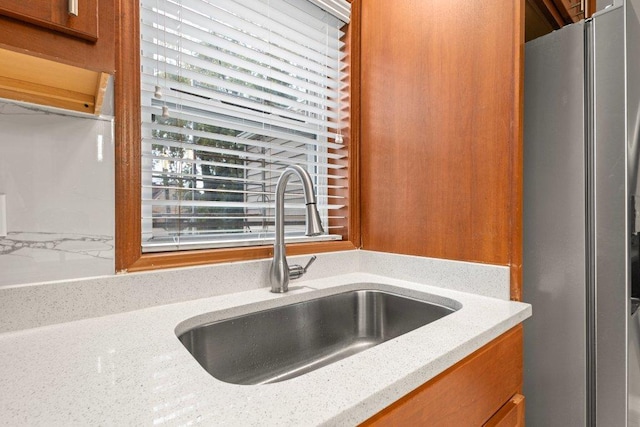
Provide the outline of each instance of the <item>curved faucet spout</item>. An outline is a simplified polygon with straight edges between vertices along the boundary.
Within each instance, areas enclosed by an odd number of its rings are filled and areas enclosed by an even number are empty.
[[[293,266],[290,270],[286,258],[286,250],[284,240],[284,197],[287,184],[291,175],[297,175],[302,182],[306,207],[306,235],[311,236],[318,235],[323,233],[323,229],[319,214],[316,205],[316,197],[314,192],[312,179],[307,171],[299,165],[294,165],[286,168],[278,180],[276,188],[276,204],[275,219],[276,227],[274,249],[274,256],[271,267],[270,280],[272,288],[271,291],[277,293],[287,292],[291,271],[295,269],[296,273],[293,278],[297,278],[304,274],[299,272],[301,266]]]

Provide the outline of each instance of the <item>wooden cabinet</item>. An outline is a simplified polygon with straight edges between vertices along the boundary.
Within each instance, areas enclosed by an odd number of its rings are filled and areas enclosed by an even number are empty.
[[[78,17],[69,16],[67,9],[68,0],[1,0],[0,7],[0,48],[30,55],[97,72],[115,73],[115,44],[117,35],[115,30],[116,0],[78,0]]]
[[[22,0],[3,0],[0,4],[0,14],[33,24],[94,42],[98,40],[98,17],[97,0],[30,0],[26,2]]]
[[[375,251],[509,266],[511,271],[512,299],[520,299],[522,215],[522,127],[523,1],[495,0],[487,2],[465,2],[463,7],[450,0],[424,1],[367,0],[362,2],[360,139],[361,143],[360,180],[362,249]]]
[[[0,91],[0,97],[94,114],[100,114],[109,74],[115,73],[116,11],[116,0],[77,0],[77,16],[69,15],[68,0],[1,0],[0,5]]]
[[[485,346],[363,423],[362,426],[407,426],[411,425],[448,426],[489,426],[512,427],[524,425],[524,398],[519,395],[522,389],[523,367],[523,327],[519,325]]]

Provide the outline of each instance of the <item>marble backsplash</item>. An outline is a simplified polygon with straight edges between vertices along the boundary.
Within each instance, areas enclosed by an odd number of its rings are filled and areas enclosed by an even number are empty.
[[[112,117],[95,117],[39,108],[0,100],[0,194],[6,194],[6,208],[7,236],[0,236],[0,286],[114,274],[114,152],[113,121]]]

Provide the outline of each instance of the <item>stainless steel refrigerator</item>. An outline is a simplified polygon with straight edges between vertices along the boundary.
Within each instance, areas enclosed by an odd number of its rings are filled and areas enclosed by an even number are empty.
[[[640,426],[640,321],[631,300],[638,292],[638,189],[638,149],[640,84],[640,0],[627,0],[613,5],[586,21],[571,25],[528,43],[525,47],[524,208],[523,300],[533,305],[533,317],[525,323],[524,393],[527,400],[526,417],[528,426]]]

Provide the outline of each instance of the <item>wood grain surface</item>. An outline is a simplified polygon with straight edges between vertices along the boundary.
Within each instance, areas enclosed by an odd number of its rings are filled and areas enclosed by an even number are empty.
[[[96,23],[97,27],[88,31],[96,31],[97,39],[91,40],[80,38],[81,35],[72,31],[74,22],[79,21],[75,18],[71,18],[67,21],[62,21],[57,12],[38,9],[41,3],[55,4],[41,0],[34,2],[28,1],[10,0],[10,3],[26,8],[34,9],[34,15],[51,13],[52,18],[72,26],[67,33],[61,32],[61,27],[43,27],[43,22],[33,23],[3,15],[0,16],[0,47],[49,59],[95,71],[113,74],[115,68],[116,8],[116,2],[121,0],[94,0],[84,1],[80,0],[80,13],[89,13],[92,9],[95,16],[97,7]],[[55,3],[67,4],[65,0],[56,0]],[[6,7],[12,6],[8,2]]]
[[[523,338],[522,325],[518,325],[412,392],[363,423],[361,426],[376,427],[427,425],[431,427],[472,426],[480,426],[490,420],[510,398],[521,391],[523,370]]]
[[[468,3],[463,8],[447,0],[390,2],[382,0],[367,0],[362,6],[361,89],[361,160],[362,233],[363,249],[511,266],[515,290],[513,298],[519,299],[519,269],[521,254],[521,220],[522,186],[521,157],[522,125],[522,57],[524,38],[524,2],[509,0]]]

